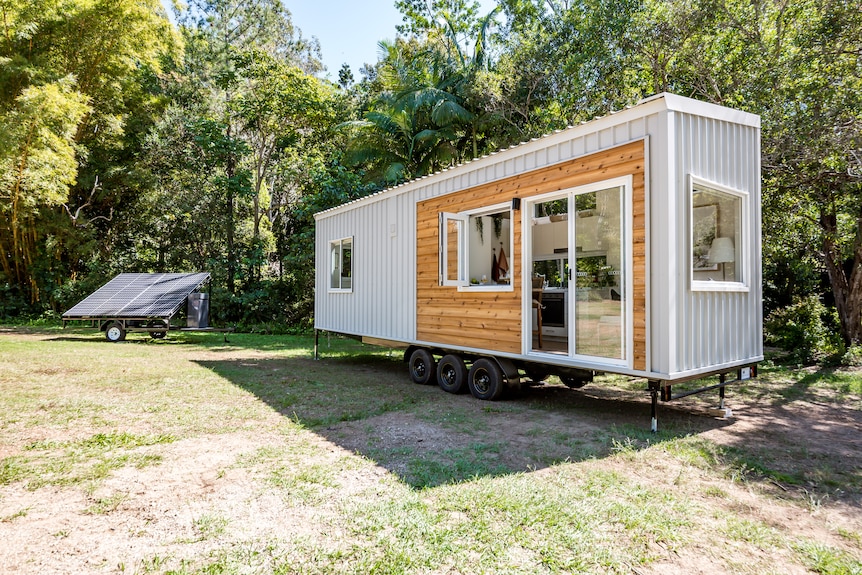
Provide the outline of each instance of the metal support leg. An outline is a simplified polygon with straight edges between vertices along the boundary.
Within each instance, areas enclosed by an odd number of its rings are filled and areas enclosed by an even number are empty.
[[[319,330],[315,328],[314,333],[314,360],[319,360]]]
[[[719,409],[724,410],[725,408],[725,386],[723,385],[719,388],[719,396],[720,400],[719,405]],[[725,374],[720,374],[720,383],[724,384],[726,380]]]
[[[651,396],[651,430],[653,433],[657,432],[657,408],[659,389],[660,383],[655,381],[649,381],[649,389]]]

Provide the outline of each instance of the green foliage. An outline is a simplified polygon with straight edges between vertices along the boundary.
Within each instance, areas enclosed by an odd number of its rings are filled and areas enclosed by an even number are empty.
[[[484,95],[476,91],[478,77],[488,69],[489,33],[499,8],[481,19],[477,17],[478,4],[454,0],[429,3],[406,1],[397,3],[407,23],[400,29],[411,34],[411,38],[380,42],[381,59],[376,69],[376,95],[363,119],[344,124],[353,129],[347,157],[348,164],[367,167],[370,179],[385,184],[390,184],[426,174],[496,149],[504,142],[500,115],[487,108]]]
[[[314,76],[322,70],[318,43],[302,35],[279,0],[193,0],[175,8],[177,29],[167,20],[159,0],[0,0],[5,32],[0,37],[0,291],[0,316],[41,314],[66,307],[120,271],[211,271],[215,313],[250,329],[272,330],[280,321],[302,329],[311,321],[313,276],[313,212],[613,110],[664,90],[757,113],[762,117],[764,307],[775,343],[792,346],[805,361],[824,357],[842,347],[821,330],[834,329],[848,347],[862,342],[862,81],[858,71],[862,32],[862,13],[853,2],[802,0],[793,3],[767,1],[503,0],[487,15],[474,0],[397,0],[403,19],[395,41],[381,43],[378,63],[365,68],[358,84],[342,69],[339,88]],[[837,324],[809,302],[813,295],[835,308]]]
[[[24,88],[6,110],[0,107],[0,252],[4,256],[0,262],[3,275],[12,283],[22,288],[20,294],[38,300],[39,289],[33,269],[38,250],[37,237],[39,208],[55,206],[67,200],[69,188],[76,180],[77,165],[73,138],[81,120],[89,110],[86,97],[74,89],[72,77],[67,77],[57,82]]]
[[[158,0],[95,2],[84,0],[5,0],[1,5],[5,30],[0,40],[0,178],[0,247],[3,277],[17,297],[34,306],[44,305],[54,286],[74,275],[93,250],[89,240],[98,222],[111,220],[115,207],[123,204],[121,187],[127,186],[130,169],[117,166],[129,162],[124,152],[135,146],[134,138],[151,109],[152,101],[146,97],[146,75],[159,70],[162,57],[174,52],[177,46]],[[101,197],[99,181],[111,183],[111,198]]]
[[[767,342],[790,352],[792,360],[806,363],[823,359],[836,353],[841,347],[841,342],[836,336],[834,326],[836,322],[834,314],[823,305],[816,296],[809,296],[793,304],[775,311],[765,320],[765,335]]]
[[[841,364],[844,365],[854,367],[862,367],[862,346],[858,345],[853,345],[848,348],[841,359]]]
[[[816,573],[823,575],[862,575],[862,562],[846,552],[822,543],[809,541],[801,541],[793,546],[794,550],[802,557],[809,568]]]

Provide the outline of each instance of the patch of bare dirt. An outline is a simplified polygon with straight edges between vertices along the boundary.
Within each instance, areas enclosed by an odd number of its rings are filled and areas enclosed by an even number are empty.
[[[235,433],[191,439],[157,447],[163,458],[161,464],[141,469],[129,467],[118,470],[91,494],[79,488],[47,487],[28,492],[21,484],[0,490],[0,538],[4,542],[0,551],[0,573],[62,574],[96,572],[139,572],[154,560],[204,556],[220,547],[221,541],[210,525],[221,525],[232,537],[242,540],[301,537],[324,537],[327,531],[326,511],[314,506],[297,505],[266,485],[253,466],[237,465],[245,457],[252,456],[260,449],[283,449],[285,436]],[[379,481],[384,473],[371,471],[354,473],[345,483],[351,491],[369,488]],[[312,442],[327,453],[337,455],[344,450],[313,437]],[[327,455],[313,455],[310,459],[327,459]]]

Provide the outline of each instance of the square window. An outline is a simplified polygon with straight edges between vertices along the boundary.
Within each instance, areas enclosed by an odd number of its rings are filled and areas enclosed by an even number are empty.
[[[719,289],[720,284],[744,284],[745,247],[743,230],[744,206],[744,195],[693,180],[691,198],[691,268],[693,287],[700,290]]]
[[[469,270],[468,274],[471,285],[482,285],[489,286],[510,284],[511,230],[511,211],[507,209],[490,213],[468,216],[468,246]]]

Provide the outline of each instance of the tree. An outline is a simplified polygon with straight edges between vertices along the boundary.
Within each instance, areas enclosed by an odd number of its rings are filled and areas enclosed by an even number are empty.
[[[347,160],[355,165],[370,165],[370,175],[388,183],[425,174],[450,164],[471,159],[497,146],[495,129],[499,122],[497,116],[483,107],[484,99],[473,88],[478,75],[485,70],[488,62],[488,32],[498,11],[494,10],[482,19],[476,17],[478,3],[468,5],[460,0],[428,2],[414,1],[396,3],[404,14],[405,24],[398,29],[414,35],[408,39],[399,38],[394,42],[380,42],[381,59],[374,73],[380,91],[363,120],[349,123],[355,130]],[[468,44],[468,34],[473,34],[472,44]]]
[[[696,17],[667,16],[676,26],[674,36],[686,38],[685,42],[674,41],[666,71],[667,85],[717,103],[743,108],[761,115],[764,178],[763,195],[766,294],[781,300],[766,302],[771,306],[788,305],[817,289],[811,277],[822,271],[827,279],[829,298],[837,310],[842,338],[847,345],[862,344],[862,188],[862,75],[858,74],[862,56],[862,13],[853,2],[804,0],[795,2],[703,0],[686,9]]]
[[[230,140],[240,136],[233,101],[244,89],[235,67],[236,55],[244,50],[255,50],[269,55],[273,60],[297,66],[310,73],[321,71],[320,50],[316,40],[305,40],[299,30],[293,26],[289,12],[279,0],[192,0],[186,8],[178,13],[178,18],[187,33],[193,40],[192,63],[191,70],[210,91],[212,110],[222,115],[222,121],[226,127],[225,137]],[[235,293],[239,258],[236,242],[237,229],[236,212],[237,199],[233,194],[234,186],[227,186],[225,202],[226,222],[226,288],[231,295]],[[228,153],[224,165],[226,182],[236,181],[240,171],[239,159]]]
[[[351,69],[348,63],[344,63],[339,70],[338,75],[338,85],[343,89],[347,89],[352,86],[355,80]]]
[[[775,212],[770,215],[804,219],[814,234],[808,247],[825,268],[840,323],[841,335],[847,345],[862,345],[862,76],[859,71],[862,60],[862,14],[852,2],[804,2],[783,13],[774,13],[774,45],[781,45],[780,58],[772,63],[778,68],[774,91],[769,100],[773,105],[763,111],[766,128],[764,151],[768,177],[765,192],[767,204],[793,208],[789,211]]]
[[[196,31],[209,41],[202,47],[212,52],[207,58],[216,76],[224,71],[234,51],[241,49],[256,49],[267,53],[275,59],[298,66],[308,73],[320,72],[323,67],[320,61],[320,48],[316,38],[306,39],[298,28],[293,25],[290,13],[279,0],[190,0],[184,8],[178,11],[178,21],[187,31]]]
[[[135,147],[141,127],[144,131],[155,102],[145,94],[146,76],[158,72],[162,57],[172,53],[176,46],[159,0],[119,0],[113,1],[3,0],[0,5],[4,26],[0,42],[0,113],[3,117],[3,154],[7,162],[17,155],[20,174],[31,174],[23,179],[4,169],[2,178],[10,191],[0,192],[13,206],[20,193],[39,179],[52,192],[46,196],[37,194],[27,208],[28,243],[17,242],[15,227],[24,221],[14,217],[12,208],[5,212],[6,223],[0,233],[3,243],[20,247],[4,253],[4,270],[16,267],[14,275],[2,274],[18,294],[34,304],[77,269],[86,254],[71,249],[88,243],[82,239],[93,235],[94,222],[101,224],[132,194],[129,173],[121,158]],[[49,176],[47,167],[34,168],[39,158],[48,158],[56,177]],[[24,158],[37,175],[24,169]],[[91,213],[81,218],[84,205]],[[109,241],[106,236],[100,246],[107,248]],[[78,214],[78,218],[65,218],[69,214]]]
[[[451,128],[435,125],[431,117],[435,107],[445,102],[454,102],[456,98],[443,90],[432,88],[421,94],[419,88],[435,84],[434,70],[424,66],[425,60],[414,55],[421,49],[419,42],[399,39],[394,42],[382,41],[380,45],[381,54],[385,54],[378,71],[385,92],[379,94],[364,118],[342,124],[353,130],[346,159],[350,165],[368,165],[371,178],[390,184],[433,171],[452,161],[458,155],[451,143],[456,134]]]
[[[333,122],[334,112],[330,94],[322,82],[292,65],[278,61],[263,52],[251,51],[239,55],[236,60],[239,75],[245,83],[240,94],[232,103],[240,125],[241,134],[250,147],[252,166],[252,242],[257,247],[261,241],[261,223],[270,213],[272,206],[262,200],[268,184],[270,189],[274,188],[273,170],[282,158],[291,155],[291,151],[310,151],[309,143],[313,141],[315,132],[327,129]],[[253,274],[259,277],[260,265],[264,262],[257,260]],[[281,180],[280,186],[290,186],[291,182]]]
[[[25,88],[16,99],[12,108],[0,114],[0,251],[3,255],[2,270],[7,279],[23,287],[29,292],[31,303],[39,299],[40,287],[32,269],[40,239],[36,225],[40,208],[62,205],[66,201],[70,186],[76,181],[77,167],[74,143],[74,135],[83,117],[89,110],[86,97],[74,90],[72,78],[67,78],[58,82]]]

